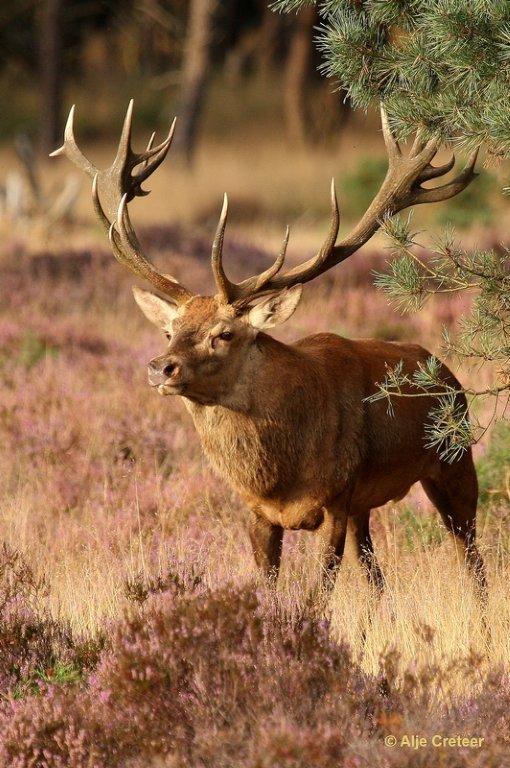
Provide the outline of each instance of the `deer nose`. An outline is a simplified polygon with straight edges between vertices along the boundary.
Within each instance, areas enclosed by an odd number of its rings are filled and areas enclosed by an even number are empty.
[[[175,360],[160,360],[156,358],[149,363],[148,368],[148,373],[149,383],[153,386],[158,386],[165,383],[169,378],[177,378],[181,370],[180,364]]]
[[[169,362],[163,369],[163,374],[168,378],[175,374],[177,375],[178,374],[180,370],[180,366],[175,362]]]

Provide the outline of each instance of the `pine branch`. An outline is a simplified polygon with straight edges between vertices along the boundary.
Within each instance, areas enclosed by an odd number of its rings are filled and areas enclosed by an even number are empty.
[[[420,125],[429,134],[439,134],[445,142],[452,142],[469,151],[485,142],[489,152],[497,157],[510,155],[510,3],[500,0],[352,0],[323,0],[315,3],[323,21],[316,41],[324,57],[322,72],[335,79],[342,90],[347,92],[354,106],[365,109],[377,98],[384,100],[400,139],[406,138]],[[304,0],[278,0],[271,7],[280,12],[294,12],[311,3]]]

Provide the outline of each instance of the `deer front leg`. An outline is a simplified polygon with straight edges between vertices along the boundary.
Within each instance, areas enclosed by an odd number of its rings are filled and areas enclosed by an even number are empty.
[[[261,571],[268,579],[276,581],[278,576],[281,557],[283,537],[283,527],[272,524],[253,510],[250,514],[248,530],[256,563]]]
[[[331,591],[334,587],[336,572],[342,560],[345,545],[348,515],[344,503],[336,502],[332,502],[325,510],[324,520],[319,530],[320,535],[324,545],[324,562],[322,583],[326,591]]]

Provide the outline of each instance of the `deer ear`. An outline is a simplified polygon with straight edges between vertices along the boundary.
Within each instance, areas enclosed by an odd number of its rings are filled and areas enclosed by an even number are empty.
[[[150,292],[133,286],[133,294],[136,302],[146,317],[154,324],[160,328],[165,330],[170,328],[172,322],[178,311],[178,307]]]
[[[284,322],[291,317],[297,307],[301,297],[303,285],[299,284],[289,289],[287,289],[276,295],[267,298],[259,303],[250,310],[248,314],[248,320],[253,327],[259,330],[273,327]]]

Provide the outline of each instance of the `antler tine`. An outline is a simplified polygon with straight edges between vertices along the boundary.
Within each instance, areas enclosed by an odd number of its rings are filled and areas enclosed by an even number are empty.
[[[389,122],[386,110],[382,102],[381,102],[380,106],[381,120],[381,124],[384,141],[386,146],[390,164],[392,164],[402,155],[399,143],[395,138]]]
[[[139,191],[139,194],[149,194],[145,191],[140,189],[140,185],[159,167],[166,157],[173,141],[176,123],[176,118],[173,119],[167,138],[160,144],[156,147],[152,147],[151,143],[154,139],[155,134],[152,134],[149,144],[145,152],[138,156],[138,163],[143,164],[141,170],[134,174]]]
[[[90,176],[94,177],[98,173],[98,169],[88,160],[78,147],[74,135],[74,123],[75,105],[72,105],[66,123],[64,131],[64,141],[62,146],[50,153],[49,157],[66,156],[79,168],[84,171]]]
[[[106,215],[100,201],[98,191],[98,173],[93,179],[92,194],[94,209],[105,230],[109,235],[111,241],[112,224]],[[132,226],[129,216],[126,215],[124,225],[129,234],[129,239],[133,248],[140,250],[142,250],[135,232]],[[116,225],[113,222],[113,227]],[[115,229],[113,231],[115,234]]]
[[[329,232],[323,245],[319,251],[315,260],[315,268],[319,267],[326,261],[330,254],[332,249],[335,245],[338,234],[340,222],[340,217],[334,177],[331,181],[331,188],[330,192],[331,196],[331,218]]]
[[[134,154],[131,147],[132,125],[132,119],[134,104],[134,100],[130,99],[126,112],[115,158],[113,162],[113,167],[125,167]]]
[[[425,167],[420,176],[420,183],[429,180],[442,176],[446,174],[451,171],[455,164],[456,160],[455,154],[452,154],[452,157],[445,163],[439,166],[435,166],[429,165]]]
[[[116,257],[134,273],[152,283],[156,288],[169,297],[177,304],[182,304],[193,295],[171,276],[161,274],[149,261],[144,254],[134,232],[127,207],[127,195],[124,194],[120,203],[116,222],[117,232],[120,239],[120,246],[116,241],[113,224],[110,228],[110,239],[113,248],[117,250]]]
[[[222,258],[224,235],[227,221],[228,211],[228,197],[224,193],[223,203],[211,251],[211,262],[213,274],[220,298],[223,303],[228,303],[234,298],[236,293],[234,284],[230,282],[225,273],[223,267]]]
[[[147,161],[165,149],[168,149],[173,137],[177,120],[175,116],[172,121],[166,138],[158,145],[154,147],[155,132],[152,133],[145,151],[137,155],[139,163]]]
[[[102,206],[100,202],[98,191],[98,173],[96,173],[93,179],[92,189],[92,193],[93,203],[96,214],[103,225],[106,232],[109,232],[111,227],[111,223],[107,217]]]
[[[125,255],[121,249],[117,241],[117,234],[115,228],[115,221],[109,227],[108,231],[108,235],[112,250],[113,253],[118,262],[124,266],[128,266],[131,272],[133,272],[136,276],[144,278],[144,276],[139,270],[130,264],[127,263]]]
[[[239,309],[249,304],[251,300],[274,293],[275,289],[266,287],[281,269],[284,263],[290,235],[290,228],[287,224],[286,230],[281,248],[273,264],[258,276],[250,277],[238,284],[231,284],[233,288],[232,293],[235,298],[234,305]]]
[[[443,201],[456,195],[465,189],[478,174],[474,171],[479,151],[479,146],[471,154],[465,166],[459,174],[449,183],[429,189],[425,189],[419,186],[416,191],[413,203],[417,204]]]
[[[146,151],[142,154],[144,154],[145,158],[142,162],[143,168],[147,168],[146,167],[148,163],[148,157],[149,153],[153,154],[152,153],[153,148],[156,134],[156,132],[152,132],[152,133],[147,144]],[[155,148],[158,149],[160,148]]]
[[[424,148],[426,144],[426,140],[424,138],[424,125],[420,125],[416,131],[415,137],[410,151],[410,156],[415,156],[419,154]]]
[[[132,263],[126,258],[126,254],[122,250],[121,246],[118,242],[119,235],[115,229],[115,222],[110,223],[101,205],[97,190],[97,174],[93,182],[93,200],[95,211],[103,224],[107,232],[114,256],[122,265],[126,266],[135,274],[140,277],[144,277],[144,275],[137,266]]]
[[[136,270],[127,262],[125,254],[122,251],[117,239],[118,235],[115,229],[115,222],[110,222],[107,217],[103,209],[99,198],[97,186],[97,173],[93,180],[92,193],[93,203],[96,214],[107,232],[114,256],[120,263],[126,266],[138,276],[143,277],[138,270]]]
[[[273,264],[256,278],[255,292],[259,292],[268,284],[270,280],[278,274],[284,264],[290,235],[290,228],[287,224],[286,230],[281,248]],[[244,293],[241,282],[239,286],[240,291]]]

